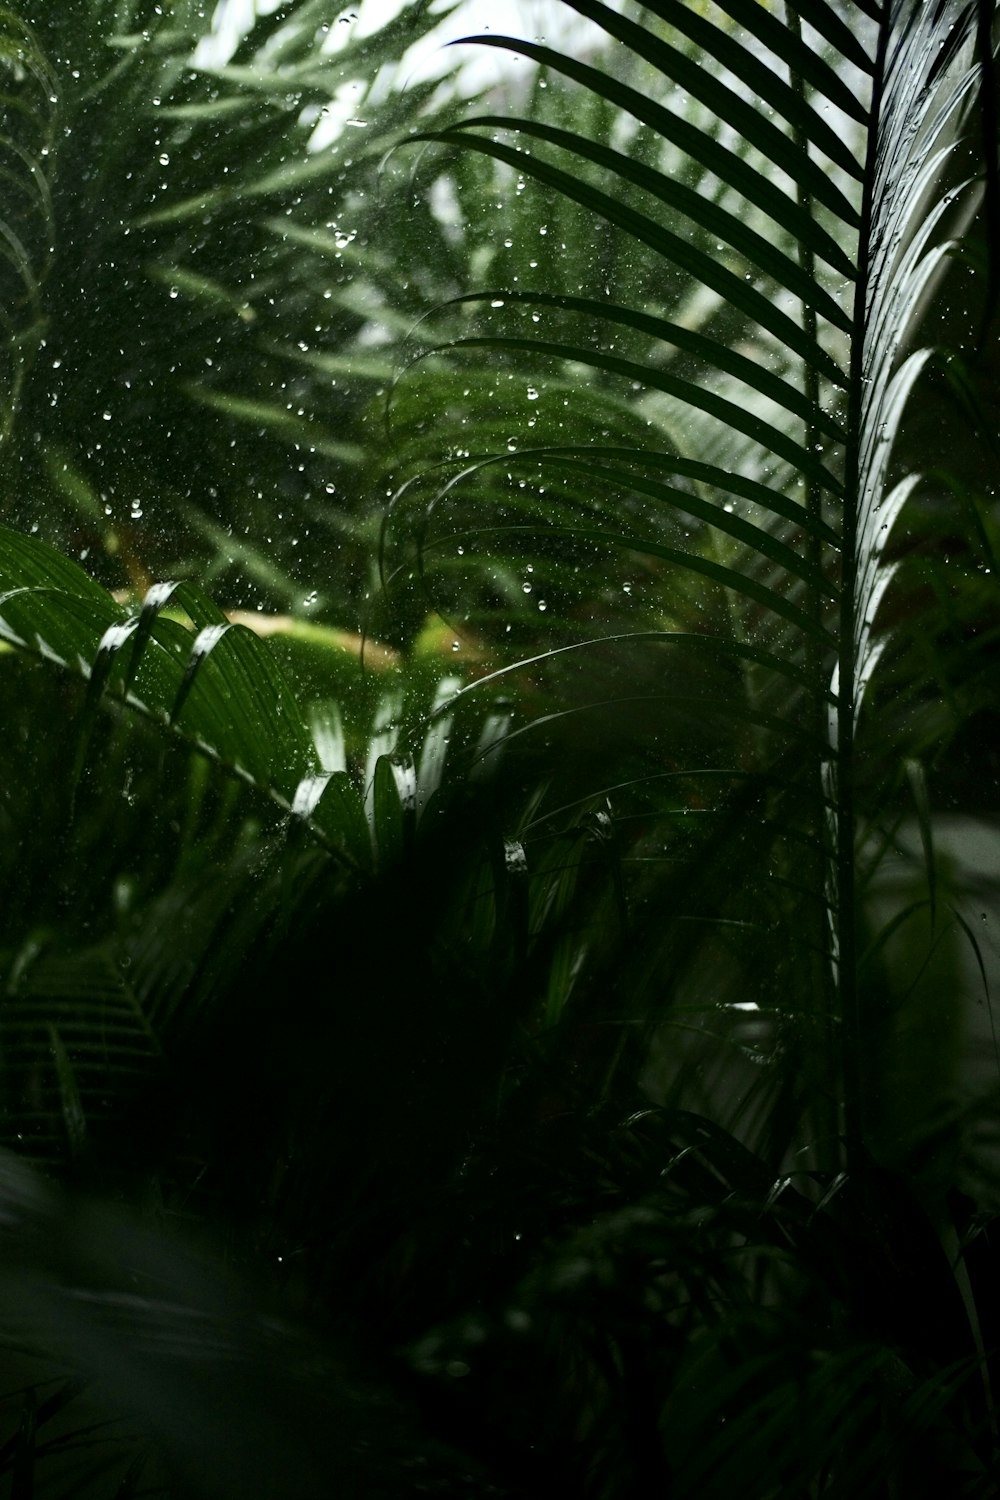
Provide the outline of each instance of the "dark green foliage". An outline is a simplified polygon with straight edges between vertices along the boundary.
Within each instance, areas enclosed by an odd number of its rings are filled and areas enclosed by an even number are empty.
[[[364,294],[378,278],[384,223],[400,223],[411,189],[378,165],[400,130],[400,100],[394,93],[374,111],[368,126],[309,156],[306,146],[342,86],[392,68],[429,23],[423,6],[407,6],[397,21],[332,53],[322,51],[332,29],[342,41],[354,28],[332,6],[312,4],[257,20],[228,64],[194,68],[191,55],[210,32],[211,10],[198,0],[167,6],[128,2],[43,7],[28,27],[11,12],[7,69],[16,84],[6,113],[18,132],[6,142],[13,197],[8,277],[16,273],[31,295],[12,285],[8,304],[17,311],[5,382],[7,519],[28,528],[44,505],[47,537],[84,559],[101,581],[142,594],[153,578],[196,573],[261,606],[335,611],[339,625],[355,627],[372,581],[364,518],[377,500],[358,418],[392,371],[384,356],[356,345],[371,321]],[[405,106],[420,116],[434,90],[414,90]],[[411,322],[424,307],[412,298],[398,313]],[[322,361],[349,361],[347,377]]]
[[[302,0],[257,19],[224,67],[192,56],[209,23],[197,4],[75,3],[0,12],[2,393],[0,923],[0,1470],[10,1496],[578,1496],[582,1500],[990,1496],[996,1493],[998,1058],[990,1007],[996,964],[996,567],[994,299],[991,6],[835,5],[568,4],[598,28],[587,44],[478,38],[521,59],[528,83],[462,109],[427,86],[372,86],[360,124],[322,152],[305,144],[345,79],[372,79],[432,23],[421,5],[336,52],[326,38],[351,16]]]

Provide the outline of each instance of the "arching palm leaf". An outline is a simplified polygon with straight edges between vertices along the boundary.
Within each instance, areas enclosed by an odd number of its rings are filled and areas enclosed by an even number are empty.
[[[754,804],[763,869],[735,855],[748,887],[719,901],[716,915],[747,924],[752,935],[731,976],[718,995],[798,1014],[802,1039],[840,1037],[843,1119],[827,1116],[827,1144],[843,1130],[854,1160],[861,1144],[863,1024],[857,997],[855,846],[865,824],[855,787],[885,778],[884,747],[866,726],[862,702],[881,648],[877,615],[893,572],[884,562],[887,539],[921,483],[894,454],[895,437],[927,356],[911,350],[928,297],[946,264],[948,227],[976,189],[951,161],[969,121],[981,73],[974,51],[975,12],[971,6],[884,6],[790,8],[783,19],[760,5],[728,4],[712,19],[674,0],[653,0],[624,15],[595,0],[567,0],[611,39],[603,65],[563,55],[541,43],[486,36],[473,40],[526,57],[618,110],[663,144],[641,159],[581,132],[533,118],[473,117],[432,137],[486,155],[532,186],[580,205],[616,253],[712,290],[717,311],[697,330],[655,307],[619,303],[595,277],[572,294],[553,295],[539,272],[470,295],[488,326],[454,345],[543,370],[592,372],[655,421],[647,438],[630,446],[540,440],[510,417],[512,457],[482,457],[438,487],[434,522],[441,537],[464,539],[464,494],[482,518],[494,469],[521,477],[515,509],[537,548],[578,547],[610,560],[616,551],[647,564],[667,603],[656,695],[680,712],[712,713],[746,723],[739,754],[724,740],[711,767],[736,783],[764,774]],[[678,657],[704,660],[708,644],[743,684],[722,701],[711,676],[674,686]],[[700,581],[691,626],[674,601],[685,574]],[[479,530],[469,540],[480,552],[514,562]],[[833,1078],[807,1075],[806,1094],[834,1090]],[[738,846],[747,841],[746,807],[727,835]],[[670,447],[654,437],[659,412]]]
[[[673,1485],[681,1494],[872,1493],[926,1482],[935,1493],[990,1494],[991,1440],[974,1330],[936,1233],[891,1182],[868,1173],[855,933],[855,845],[895,751],[868,732],[863,695],[875,672],[888,530],[916,493],[891,451],[920,362],[906,358],[934,277],[955,183],[935,151],[961,129],[977,80],[966,10],[802,5],[801,21],[740,0],[707,17],[665,0],[624,16],[593,0],[571,0],[614,41],[607,56],[567,57],[540,43],[498,43],[534,60],[577,86],[553,112],[438,131],[449,152],[470,143],[512,205],[543,207],[477,247],[490,288],[455,303],[454,369],[423,361],[398,384],[391,408],[418,479],[398,495],[391,524],[418,512],[426,584],[438,554],[457,644],[485,652],[494,605],[502,600],[536,722],[512,731],[503,705],[473,728],[471,786],[502,743],[542,744],[528,792],[478,821],[436,819],[456,725],[479,689],[444,683],[409,758],[393,683],[347,751],[337,715],[285,678],[274,650],[191,586],[151,588],[131,611],[34,538],[0,534],[0,616],[6,641],[84,680],[82,736],[67,775],[83,801],[103,704],[145,712],[169,743],[194,740],[268,798],[273,816],[229,824],[128,912],[113,940],[30,931],[11,960],[3,1018],[9,1128],[20,1102],[47,1161],[63,1139],[82,1161],[105,1077],[149,1079],[161,1036],[187,1061],[183,1100],[144,1160],[154,1184],[207,1187],[243,1216],[262,1262],[291,1255],[331,1320],[356,1318],[390,1345],[417,1338],[413,1363],[463,1412],[509,1421],[518,1478],[610,1499]],[[353,252],[348,225],[285,211],[330,164],[284,165],[274,121],[290,79],[296,110],[327,65],[296,51],[295,15],[311,26],[319,10],[308,2],[260,20],[211,100],[186,72],[185,7],[127,7],[120,70],[97,69],[107,99],[161,59],[176,94],[170,161],[195,176],[197,120],[241,119],[251,164],[241,187],[268,204],[260,297],[219,274],[198,225],[237,223],[242,195],[160,189],[159,158],[143,182],[157,197],[142,223],[181,302],[204,309],[207,358],[219,316],[253,331],[253,359],[188,381],[183,400],[351,469],[340,438],[267,388],[280,366],[339,380],[354,368],[338,348],[291,348],[267,306],[313,308],[308,288],[277,283],[302,249],[324,265]],[[9,137],[15,176],[46,148],[44,47],[5,18],[0,54],[26,105]],[[128,1349],[104,1336],[121,1294],[115,1237],[97,1234],[92,1253],[107,1287],[72,1324],[69,1355],[137,1385]],[[8,257],[12,337],[39,326],[30,266],[48,222],[42,209]],[[180,1367],[153,1363],[137,1398],[171,1443],[205,1436],[184,1401],[157,1401]],[[51,1348],[79,1269],[70,1258],[39,1284],[34,1335]],[[86,465],[56,453],[49,479],[90,505],[106,451],[94,435]],[[7,1240],[15,1301],[37,1221],[60,1222],[57,1203],[14,1225]],[[26,1400],[22,1435],[3,1449],[23,1488],[40,1426]],[[175,1344],[176,1308],[141,1299],[152,1342]],[[649,1089],[669,1106],[621,1120],[641,1066]],[[377,391],[387,368],[368,353],[357,383]],[[245,1324],[243,1373],[257,1369],[257,1323]],[[193,1356],[217,1370],[218,1339],[199,1335]],[[421,1335],[490,1301],[456,1334]],[[413,858],[417,820],[430,829],[430,859]],[[133,1267],[159,1255],[156,1239],[131,1244]],[[278,110],[255,133],[251,94]],[[229,512],[201,527],[224,550]],[[254,1403],[237,1387],[235,1420],[254,1423]],[[196,822],[197,786],[170,807]],[[205,1483],[234,1482],[222,1458]],[[370,284],[392,268],[368,254]]]

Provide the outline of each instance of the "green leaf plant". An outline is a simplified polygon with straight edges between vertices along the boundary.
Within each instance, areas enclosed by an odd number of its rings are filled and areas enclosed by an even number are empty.
[[[572,294],[551,292],[545,269],[463,296],[460,312],[481,306],[486,330],[454,339],[470,400],[462,424],[485,443],[445,461],[445,480],[422,473],[400,489],[389,525],[416,513],[424,566],[455,540],[491,574],[516,572],[533,548],[542,560],[523,592],[544,596],[564,642],[547,657],[550,666],[610,657],[620,641],[582,636],[561,566],[586,554],[614,580],[622,554],[647,577],[642,625],[661,629],[634,635],[648,665],[650,731],[679,770],[716,776],[755,800],[762,867],[741,858],[752,904],[773,901],[780,951],[767,947],[762,987],[740,961],[745,1002],[773,990],[836,1061],[836,1081],[810,1079],[827,1098],[827,1165],[865,1157],[868,1042],[859,993],[857,851],[886,814],[879,798],[907,759],[906,743],[885,741],[866,709],[880,658],[894,638],[887,607],[905,520],[932,506],[942,480],[910,465],[904,425],[932,354],[919,335],[957,242],[995,179],[995,163],[968,156],[981,100],[992,98],[992,63],[975,7],[861,8],[851,22],[826,5],[778,17],[768,6],[725,6],[714,21],[679,3],[643,5],[634,16],[573,0],[570,7],[612,39],[603,68],[537,43],[485,35],[470,40],[529,58],[664,143],[660,161],[533,117],[475,116],[428,138],[488,156],[525,184],[580,206],[619,259],[660,267],[661,298],[619,303],[597,275]],[[554,370],[564,409],[588,404],[588,371],[627,394],[648,435],[631,445],[565,440],[566,418],[543,422],[542,372]],[[666,739],[662,719],[696,716],[725,723],[715,764]],[[487,451],[498,386],[528,360],[535,386],[502,416],[512,434],[504,452]],[[689,277],[714,294],[714,314],[694,329],[670,288]],[[403,438],[421,375],[412,372],[399,394]],[[528,231],[527,195],[511,208],[512,233]],[[991,437],[986,417],[974,425],[985,465]],[[689,97],[712,112],[712,125],[691,122]],[[489,349],[488,394],[471,355]],[[735,841],[748,839],[746,809],[727,828]],[[439,382],[425,378],[422,399],[438,399]],[[540,645],[530,667],[542,673],[547,656]],[[448,606],[469,606],[456,586]]]
[[[574,1078],[561,1098],[571,1112],[626,1099],[638,1072],[668,1121],[678,1105],[733,1132],[710,1151],[752,1148],[760,1182],[732,1192],[767,1208],[787,1180],[812,1198],[817,1224],[841,1180],[850,1183],[855,1229],[868,1244],[908,1231],[949,1311],[940,1317],[979,1371],[962,1426],[984,1444],[948,1482],[989,1490],[989,1371],[997,1334],[985,1285],[963,1250],[995,1209],[991,1194],[966,1190],[993,1170],[975,1119],[996,1109],[996,1051],[984,1087],[962,1081],[971,1000],[944,948],[957,938],[988,983],[983,952],[966,914],[940,908],[926,761],[947,785],[948,754],[981,677],[959,618],[969,608],[993,640],[997,597],[989,571],[994,423],[973,391],[990,390],[996,244],[980,255],[979,295],[949,269],[989,232],[996,187],[994,12],[990,5],[691,5],[655,0],[622,11],[594,0],[566,1],[609,40],[589,53],[488,34],[468,40],[514,54],[617,114],[614,133],[589,134],[593,107],[555,125],[543,113],[473,115],[426,138],[492,159],[508,195],[509,234],[544,246],[552,200],[575,206],[591,224],[572,289],[555,291],[544,254],[460,298],[450,387],[414,365],[395,392],[402,476],[387,522],[386,555],[410,545],[442,610],[490,638],[490,611],[525,649],[486,681],[544,681],[553,698],[540,733],[571,765],[588,735],[605,749],[586,771],[624,848],[628,935],[597,999],[580,985],[559,1027]],[[660,1386],[647,1361],[672,1363],[622,1312],[630,1332],[587,1363],[598,1427],[612,1404],[605,1381],[621,1381],[621,1411],[633,1412],[632,1377],[653,1405],[630,1489],[621,1490],[622,1448],[593,1493],[788,1493],[804,1481],[778,1475],[772,1446],[796,1424],[787,1407],[749,1480],[750,1436],[777,1387],[744,1349],[728,1367],[741,1387],[731,1473],[719,1429],[699,1424],[693,1470],[672,1417],[692,1343]],[[864,1460],[816,1460],[803,1493],[932,1493],[900,1456],[878,1465],[856,1430]],[[889,911],[876,893],[902,851],[907,823],[924,851],[913,899]],[[593,412],[593,381],[647,430],[624,443]],[[462,447],[436,453],[419,422],[446,394]],[[542,802],[525,842],[528,867],[566,815],[567,797]],[[597,1269],[584,1231],[572,1285],[619,1287],[619,1271]],[[934,528],[966,529],[975,526],[944,586]],[[606,263],[641,265],[653,291],[623,298]],[[648,1230],[609,1217],[600,1228],[625,1256]],[[675,1271],[677,1247],[649,1231],[658,1248],[635,1252]],[[578,1038],[596,1024],[607,1041],[583,1063]],[[935,595],[915,601],[906,575],[935,578]],[[941,366],[956,392],[971,372],[968,396],[942,400]],[[610,599],[623,573],[642,601]],[[908,931],[915,962],[900,965],[899,928]],[[598,603],[585,583],[602,573],[610,589]],[[692,317],[691,283],[706,295],[708,311]],[[541,1271],[524,1283],[536,1319]],[[748,1283],[720,1295],[733,1316]],[[912,1345],[904,1356],[913,1376],[926,1357]],[[968,439],[959,457],[941,423]]]
[[[358,37],[356,12],[325,1],[253,16],[227,56],[210,5],[78,0],[64,7],[9,7],[4,16],[4,169],[11,194],[3,218],[5,519],[27,531],[44,507],[46,535],[110,587],[138,593],[163,576],[197,578],[247,607],[289,611],[357,630],[372,589],[369,486],[362,414],[392,372],[384,351],[358,340],[373,329],[370,309],[385,299],[387,250],[413,233],[412,189],[378,165],[401,128],[400,58],[437,20],[416,4],[382,27]],[[436,119],[436,83],[411,89],[404,108],[416,118]],[[395,317],[412,321],[421,309],[399,297]],[[334,133],[330,122],[364,115]]]
[[[207,70],[190,60],[208,25],[197,4],[0,8],[5,505],[0,533],[0,635],[9,727],[0,740],[6,835],[0,1076],[1,1455],[16,1500],[38,1495],[832,1497],[995,1494],[997,1073],[970,1096],[963,1075],[963,970],[988,1008],[993,951],[968,902],[995,900],[996,882],[970,883],[947,854],[938,802],[996,719],[990,333],[996,329],[994,12],[986,3],[568,3],[591,40],[562,46],[490,35],[471,39],[533,64],[522,113],[429,114],[433,96],[417,90],[385,192],[441,250],[448,307],[429,296],[393,384],[345,277],[335,295],[316,267],[354,256],[366,287],[407,280],[410,237],[397,227],[390,256],[318,208],[336,186],[359,217],[390,125],[361,137],[372,177],[304,152],[308,112],[330,98],[327,16],[312,0],[259,15],[229,65]],[[291,562],[310,496],[329,466],[358,487],[353,537],[366,588],[381,570],[384,649],[361,670],[348,637],[299,619],[225,611],[206,591],[245,572],[283,610],[326,558]],[[140,491],[204,543],[197,567],[167,533],[137,547],[124,578],[66,523]],[[493,241],[447,234],[420,184],[435,180],[468,210],[500,202]],[[138,171],[145,200],[91,252],[94,204]],[[175,434],[209,414],[190,494],[174,494]],[[379,61],[395,57],[419,6],[366,44]],[[353,626],[362,589],[345,573],[331,618]],[[165,378],[167,416],[125,395]],[[51,170],[60,153],[83,151],[66,197]],[[266,250],[234,251],[253,203]],[[350,422],[388,391],[388,427]],[[342,406],[330,379],[353,379],[363,396]],[[265,491],[285,518],[240,510]],[[954,421],[961,455],[927,429]],[[398,171],[415,143],[427,177]]]

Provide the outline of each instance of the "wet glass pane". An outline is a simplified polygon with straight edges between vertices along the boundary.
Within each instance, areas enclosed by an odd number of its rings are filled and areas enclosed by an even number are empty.
[[[997,959],[997,171],[994,7],[869,0],[496,0],[339,6],[326,0],[10,0],[0,8],[0,1360],[0,1470],[14,1500],[46,1496],[549,1496],[990,1496],[996,1471]]]

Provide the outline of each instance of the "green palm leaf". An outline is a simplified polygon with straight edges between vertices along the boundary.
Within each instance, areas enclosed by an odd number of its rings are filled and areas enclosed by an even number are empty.
[[[814,3],[782,20],[767,7],[735,3],[717,20],[673,0],[653,0],[624,15],[595,0],[567,1],[613,41],[607,67],[541,45],[489,35],[470,39],[532,60],[660,137],[659,161],[542,119],[479,115],[426,136],[483,155],[538,189],[573,202],[633,260],[660,265],[665,286],[679,273],[714,291],[722,312],[702,328],[582,285],[564,296],[527,277],[464,296],[455,307],[486,327],[456,336],[450,347],[471,373],[477,348],[491,349],[513,369],[595,372],[662,419],[676,447],[661,449],[653,438],[613,452],[598,441],[545,445],[510,422],[515,458],[483,452],[438,487],[431,509],[437,548],[461,538],[497,556],[488,526],[469,524],[510,467],[561,498],[518,498],[519,528],[549,547],[561,536],[595,552],[643,558],[666,580],[686,572],[724,585],[729,611],[701,624],[724,653],[754,648],[765,655],[745,674],[746,712],[761,727],[753,755],[761,772],[793,726],[810,746],[789,790],[791,801],[769,796],[770,865],[810,893],[818,919],[807,945],[826,956],[829,1020],[843,1037],[843,1122],[854,1161],[860,1148],[862,1025],[855,986],[855,848],[864,815],[854,787],[872,778],[862,705],[882,648],[877,612],[892,584],[886,544],[921,483],[896,465],[893,445],[928,356],[908,351],[947,257],[946,227],[975,185],[961,183],[948,163],[968,124],[979,78],[969,6],[866,6],[846,23],[840,9]],[[697,101],[741,139],[737,150],[672,103],[674,89]],[[782,983],[817,1005],[815,966],[799,946],[797,982],[784,967]],[[606,496],[630,507],[640,524],[609,523]],[[392,525],[419,503],[420,485],[400,495]],[[411,399],[404,383],[397,397],[403,435]]]
[[[420,709],[404,703],[402,690],[385,693],[371,724],[366,776],[361,784],[342,768],[343,750],[328,750],[336,719],[321,702],[306,706],[266,641],[240,621],[232,621],[200,590],[187,583],[153,585],[137,614],[120,605],[75,564],[41,541],[0,527],[0,640],[87,681],[87,694],[78,734],[77,778],[87,755],[98,709],[105,702],[119,702],[169,730],[304,822],[350,867],[358,871],[392,864],[402,852],[400,841],[405,807],[396,791],[403,764],[392,761],[403,724],[420,727]],[[433,727],[423,746],[420,778],[409,797],[426,804],[441,784],[443,761],[439,727]],[[366,787],[375,798],[369,843],[362,808]],[[447,676],[450,694],[462,679]],[[418,698],[424,687],[414,675]]]
[[[10,781],[74,714],[60,774],[0,803],[12,843],[0,1030],[5,1140],[211,1220],[270,1278],[287,1255],[322,1315],[409,1360],[457,1428],[489,1411],[484,1452],[511,1433],[515,1480],[579,1494],[885,1494],[890,1489],[988,1495],[995,1447],[981,1378],[989,1302],[959,1296],[955,1256],[942,1181],[996,1204],[995,1107],[978,1109],[970,1162],[916,1173],[935,1224],[867,1160],[886,1076],[874,1044],[922,1013],[877,991],[879,964],[948,905],[918,753],[937,740],[932,671],[914,674],[884,621],[914,569],[892,537],[925,493],[901,440],[930,370],[921,323],[976,199],[959,157],[979,86],[971,8],[804,0],[795,12],[734,0],[709,11],[663,0],[626,10],[569,0],[609,40],[580,60],[544,43],[482,37],[537,67],[524,117],[442,115],[430,88],[411,98],[420,167],[396,150],[397,96],[330,155],[303,149],[342,72],[391,63],[425,20],[420,6],[339,54],[326,48],[319,0],[258,16],[228,64],[195,67],[200,5],[91,1],[22,22],[0,16],[0,169],[11,192],[0,225],[8,502],[23,530],[0,530],[0,631],[14,699],[31,657],[57,681],[21,744],[0,744]],[[205,1485],[296,1490],[317,1440],[325,1476],[327,1404],[289,1462],[258,1415],[273,1327],[243,1318],[224,1436],[191,1405],[232,1354],[196,1285],[163,1275],[121,1336],[121,1263],[155,1274],[161,1242],[95,1217],[91,1240],[65,1232],[65,1204],[8,1173],[5,1316],[37,1352],[94,1373]],[[303,609],[301,588],[344,624],[383,562],[406,672],[347,672],[328,626],[224,611],[191,574]],[[859,862],[879,918],[878,861],[898,832],[897,784],[910,787],[929,875],[872,934],[859,922]],[[943,1025],[898,1050],[937,1090],[914,1149],[950,1150],[952,1041]],[[29,1494],[66,1393],[26,1397],[0,1461]],[[961,634],[935,622],[920,642],[956,702],[988,660],[989,636],[964,667]],[[58,500],[59,534],[126,603],[27,529]],[[369,502],[388,490],[380,395],[388,389],[393,498],[380,545]],[[986,499],[968,485],[982,556],[995,550]],[[388,331],[412,334],[406,370],[382,348]],[[955,919],[986,980],[985,946],[962,911]],[[434,603],[444,615],[445,675],[425,616]],[[234,1469],[225,1444],[243,1423],[254,1439]],[[427,175],[457,208],[432,209]],[[987,610],[966,593],[961,628]],[[39,1225],[56,1247],[38,1268]]]

